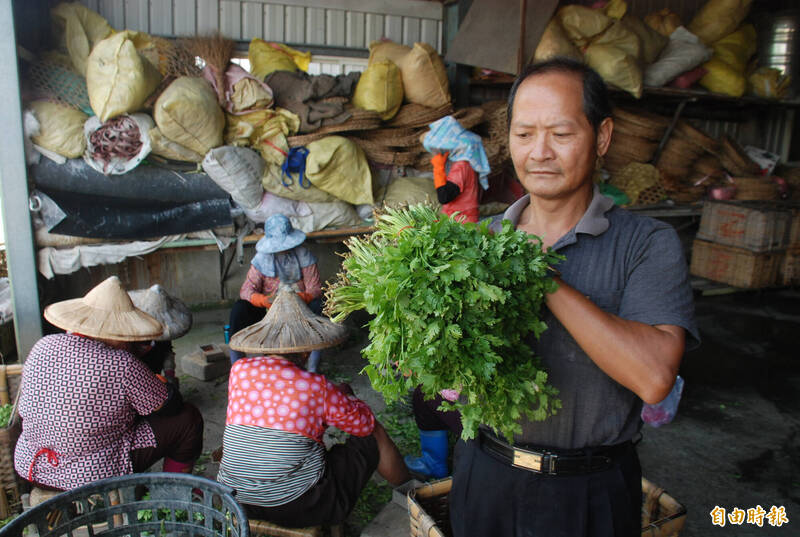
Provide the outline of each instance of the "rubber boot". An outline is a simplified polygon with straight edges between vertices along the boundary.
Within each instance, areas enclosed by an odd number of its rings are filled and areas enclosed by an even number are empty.
[[[442,478],[448,475],[447,459],[449,446],[448,441],[448,434],[447,430],[435,430],[431,431],[419,430],[421,449],[421,457],[405,456],[404,460],[409,470],[413,473],[427,477],[436,478]]]
[[[317,373],[321,356],[321,350],[315,350],[310,353],[307,363],[306,370],[312,373]]]
[[[232,365],[239,359],[244,357],[246,353],[230,349],[229,352],[229,357]]]
[[[162,469],[164,472],[179,473],[191,473],[193,468],[193,462],[186,463],[177,461],[165,456]]]

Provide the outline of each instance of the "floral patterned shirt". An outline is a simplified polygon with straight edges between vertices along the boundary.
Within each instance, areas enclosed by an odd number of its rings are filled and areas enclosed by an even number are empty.
[[[14,461],[16,471],[27,480],[31,476],[36,483],[64,490],[75,488],[96,480],[132,473],[129,450],[156,446],[154,434],[148,422],[140,417],[152,413],[167,401],[168,389],[143,363],[127,351],[114,349],[96,340],[73,334],[58,334],[43,337],[33,347],[24,365],[18,411],[22,419],[22,431],[16,446]]]

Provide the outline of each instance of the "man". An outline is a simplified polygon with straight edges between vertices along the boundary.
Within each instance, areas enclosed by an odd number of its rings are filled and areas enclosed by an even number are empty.
[[[557,59],[528,67],[513,85],[509,99],[509,146],[516,173],[529,195],[518,200],[504,214],[518,229],[542,237],[544,245],[567,257],[557,267],[559,289],[548,296],[543,316],[549,327],[532,346],[549,373],[549,382],[559,390],[563,408],[543,422],[524,421],[512,447],[483,428],[475,442],[459,443],[450,502],[454,536],[632,536],[640,534],[641,470],[632,440],[639,433],[641,402],[656,403],[665,398],[674,383],[688,335],[693,344],[697,339],[687,268],[676,232],[664,223],[619,209],[594,187],[592,177],[597,160],[606,153],[612,137],[613,121],[604,83],[592,69],[574,61]]]

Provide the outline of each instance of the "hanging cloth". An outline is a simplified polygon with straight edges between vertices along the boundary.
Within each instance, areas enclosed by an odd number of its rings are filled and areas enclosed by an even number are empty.
[[[289,284],[302,280],[302,269],[317,262],[316,258],[305,246],[298,246],[288,252],[268,253],[264,253],[258,252],[250,263],[260,271],[264,276],[271,277],[278,277],[280,281]]]
[[[448,160],[452,162],[459,161],[467,161],[479,177],[479,182],[484,190],[488,189],[488,181],[487,177],[490,171],[488,160],[480,136],[463,128],[453,116],[446,116],[428,125],[430,130],[425,136],[423,143],[424,148],[431,153],[449,152]]]

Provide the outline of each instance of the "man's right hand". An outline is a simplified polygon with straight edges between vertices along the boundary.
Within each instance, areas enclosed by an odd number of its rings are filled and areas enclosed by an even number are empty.
[[[254,293],[250,298],[250,303],[257,307],[262,308],[267,308],[271,307],[272,303],[272,299],[268,296],[260,293]]]

